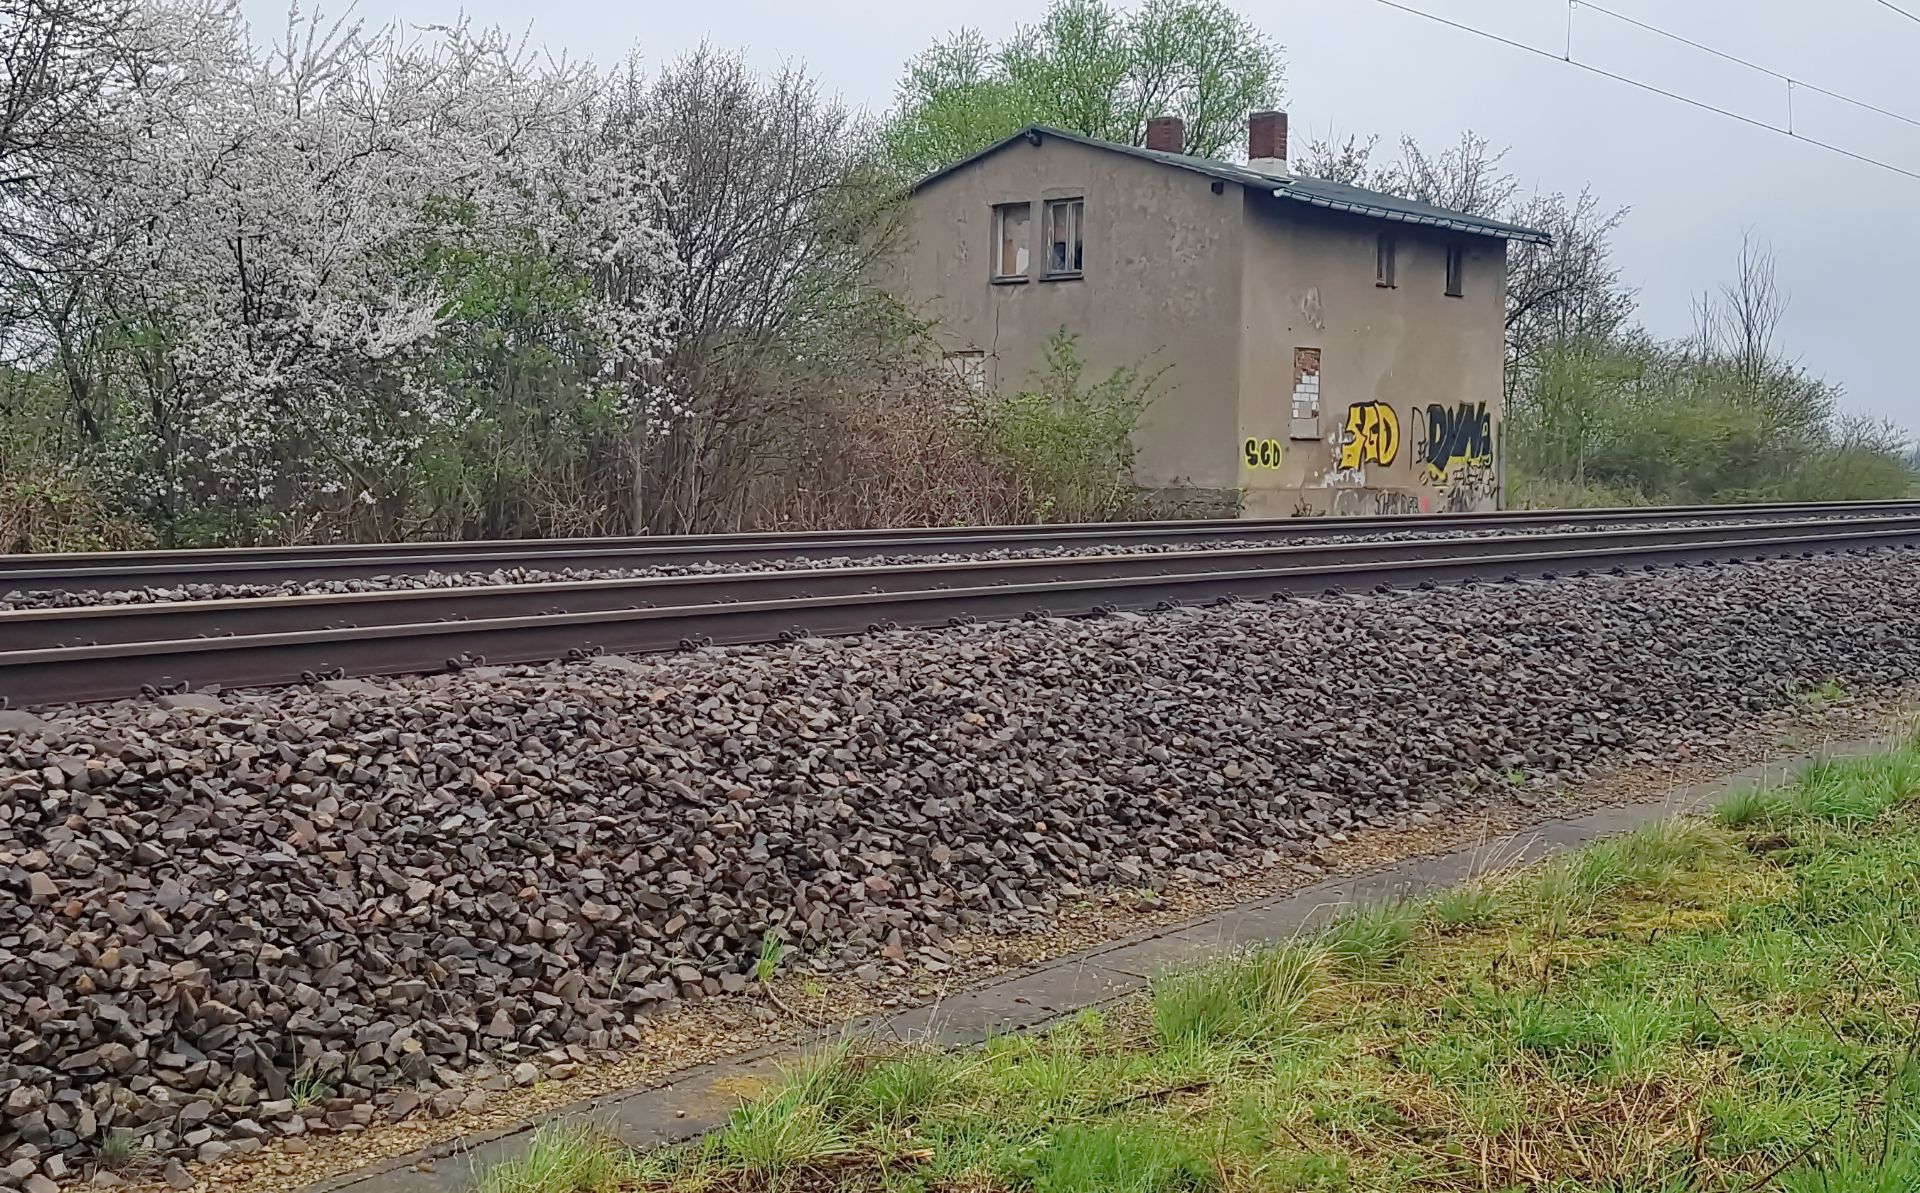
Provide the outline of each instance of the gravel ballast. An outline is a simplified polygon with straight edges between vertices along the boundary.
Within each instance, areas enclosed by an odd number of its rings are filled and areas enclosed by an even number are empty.
[[[1564,778],[1714,744],[1732,727],[1836,680],[1856,694],[1908,692],[1920,671],[1920,554],[1902,551],[1829,558],[1013,624],[341,685],[0,716],[0,1188],[76,1171],[111,1133],[137,1132],[159,1158],[205,1158],[402,1114],[449,1112],[479,1088],[559,1075],[638,1036],[635,1021],[675,1001],[742,991],[768,932],[822,969],[906,956],[938,964],[952,935],[1032,929],[1095,888],[1220,880],[1277,865],[1365,827],[1437,819],[1521,780]]]

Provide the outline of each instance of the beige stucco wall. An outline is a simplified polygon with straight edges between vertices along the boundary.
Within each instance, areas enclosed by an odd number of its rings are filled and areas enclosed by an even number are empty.
[[[1435,230],[1339,214],[1250,192],[1244,222],[1247,252],[1244,274],[1240,464],[1247,516],[1436,512],[1498,508],[1500,484],[1497,445],[1501,421],[1505,243],[1487,237],[1457,237]],[[1294,420],[1295,354],[1298,348],[1319,349],[1318,416],[1310,421]],[[1396,236],[1396,286],[1376,285],[1376,239],[1383,230]],[[1465,248],[1460,298],[1445,294],[1445,257],[1449,243]],[[1278,463],[1246,464],[1249,439],[1278,445]]]
[[[1137,432],[1136,482],[1185,494],[1242,492],[1247,516],[1439,511],[1497,508],[1505,269],[1504,242],[1333,213],[1252,191],[1202,175],[1052,138],[1019,142],[922,187],[912,199],[912,239],[897,263],[896,290],[934,326],[943,349],[984,354],[987,382],[1004,393],[1025,385],[1043,365],[1047,338],[1063,328],[1076,335],[1092,380],[1119,366],[1160,373],[1159,392]],[[1086,199],[1083,278],[1044,281],[1042,201],[1071,195]],[[1033,203],[1029,278],[1021,284],[992,282],[993,206],[1021,200]],[[1317,419],[1293,419],[1295,351],[1318,348],[1321,368]],[[1397,287],[1375,286],[1375,237],[1384,228],[1398,236]],[[1462,298],[1444,295],[1445,251],[1450,242],[1466,247]]]
[[[1232,185],[1216,196],[1207,177],[1048,137],[1038,146],[1020,142],[922,188],[912,200],[912,239],[900,262],[908,304],[936,322],[939,341],[949,351],[979,350],[986,355],[989,382],[1000,391],[1017,390],[1044,366],[1047,339],[1062,328],[1076,335],[1092,381],[1121,366],[1159,374],[1158,390],[1137,431],[1136,483],[1174,490],[1231,490],[1241,482],[1234,450],[1240,424],[1241,199]],[[1041,205],[1045,198],[1085,196],[1083,278],[1045,281]],[[1017,284],[992,283],[992,207],[1022,200],[1033,203],[1029,281]]]

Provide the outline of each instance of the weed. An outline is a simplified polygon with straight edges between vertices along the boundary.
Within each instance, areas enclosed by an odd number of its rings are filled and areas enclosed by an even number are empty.
[[[1134,458],[1133,432],[1153,396],[1160,374],[1120,369],[1097,381],[1086,381],[1086,364],[1073,337],[1063,329],[1048,340],[1045,368],[1037,374],[1035,388],[1014,395],[985,395],[975,401],[970,414],[988,454],[1003,463],[1027,495],[1035,520],[1098,520],[1126,507],[1133,498],[1131,471]]]
[[[1256,950],[1206,967],[1157,979],[1151,993],[1156,1034],[1162,1042],[1246,1041],[1288,1033],[1319,982],[1320,952],[1309,946],[1288,944]]]
[[[619,1143],[592,1128],[577,1124],[550,1124],[537,1130],[526,1152],[517,1159],[492,1166],[483,1173],[477,1185],[477,1193],[615,1193],[631,1184],[637,1168],[633,1155]]]
[[[1484,881],[1471,881],[1446,890],[1432,899],[1430,905],[1435,920],[1444,927],[1457,929],[1482,926],[1493,922],[1499,910],[1500,901],[1493,887]]]
[[[318,1104],[333,1095],[333,1087],[321,1077],[317,1069],[310,1065],[305,1065],[296,1071],[288,1087],[288,1096],[299,1109]]]
[[[1715,807],[1715,816],[1719,823],[1731,829],[1774,823],[1788,811],[1788,802],[1779,791],[1756,787],[1746,787],[1734,790]]]
[[[1604,1042],[1603,1071],[1615,1078],[1646,1078],[1653,1072],[1662,1053],[1679,1035],[1680,1018],[1668,1008],[1648,998],[1626,996],[1604,1000],[1591,1008],[1597,1036]]]
[[[1812,688],[1803,687],[1796,681],[1789,678],[1784,687],[1789,698],[1808,711],[1820,712],[1845,702],[1849,696],[1847,689],[1838,679],[1831,678]]]
[[[1867,758],[1828,760],[1805,769],[1787,795],[1794,813],[1809,819],[1848,824],[1873,820],[1920,791],[1920,749],[1912,748]]]
[[[1055,1133],[1037,1163],[1032,1183],[1035,1193],[1171,1193],[1218,1188],[1217,1171],[1190,1142],[1178,1134],[1136,1127],[1116,1126],[1096,1128],[1069,1126]]]
[[[780,1184],[821,1163],[850,1154],[854,1146],[803,1085],[783,1089],[771,1097],[753,1101],[733,1112],[715,1147],[720,1158],[770,1184]]]
[[[759,951],[754,970],[756,980],[763,984],[769,983],[775,974],[787,950],[778,932],[770,930],[762,937]]]
[[[865,1075],[852,1095],[858,1114],[881,1124],[907,1124],[936,1101],[958,1079],[957,1066],[932,1050],[914,1050],[891,1058]]]
[[[1404,953],[1420,922],[1421,910],[1416,904],[1405,902],[1390,902],[1361,907],[1340,917],[1324,936],[1322,943],[1328,956],[1343,969],[1354,971],[1381,967],[1395,961]]]
[[[114,1172],[126,1172],[142,1169],[150,1165],[154,1157],[150,1141],[133,1131],[122,1128],[116,1128],[108,1132],[99,1148],[99,1159],[102,1167]]]

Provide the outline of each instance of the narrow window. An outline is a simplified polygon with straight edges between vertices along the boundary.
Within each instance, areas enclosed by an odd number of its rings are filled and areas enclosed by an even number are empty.
[[[1049,276],[1077,276],[1083,271],[1083,242],[1084,198],[1073,198],[1049,201],[1046,206],[1046,229],[1048,248],[1047,272]]]
[[[1377,237],[1376,258],[1376,285],[1382,287],[1392,287],[1396,286],[1395,273],[1396,239],[1393,235],[1382,233]]]
[[[1457,297],[1463,296],[1463,275],[1464,251],[1461,245],[1448,246],[1446,260],[1446,295]]]
[[[1029,265],[1031,203],[1015,203],[996,206],[994,210],[994,235],[995,241],[994,276],[996,280],[1023,279],[1027,276]]]

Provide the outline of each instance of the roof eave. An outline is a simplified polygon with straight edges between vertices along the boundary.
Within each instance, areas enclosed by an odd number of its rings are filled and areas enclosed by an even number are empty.
[[[1226,163],[1170,160],[1173,155],[1154,155],[1134,147],[1119,145],[1039,124],[1031,124],[910,184],[905,193],[908,197],[1023,138],[1037,144],[1042,138],[1050,136],[1097,149],[1125,154],[1172,168],[1198,173],[1257,191],[1265,180]],[[1461,233],[1526,243],[1551,244],[1551,237],[1540,231],[1492,222],[1457,220],[1330,198],[1285,186],[1270,189],[1273,196],[1370,218],[1441,228]]]
[[[1273,196],[1328,209],[1387,221],[1442,228],[1457,232],[1525,243],[1551,245],[1551,238],[1547,233],[1515,226],[1474,223],[1442,217],[1398,211],[1360,203],[1347,202],[1284,187],[1272,189]]]
[[[963,158],[922,177],[907,186],[905,193],[908,197],[930,185],[982,159],[1019,140],[1039,137],[1054,131],[1037,124],[1026,126],[1007,136]]]

